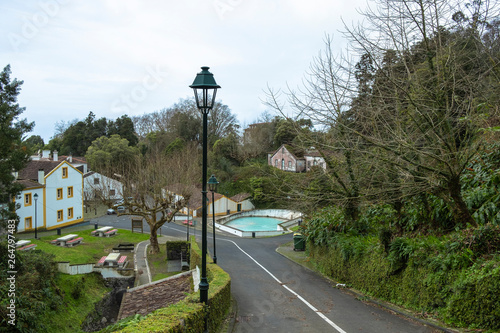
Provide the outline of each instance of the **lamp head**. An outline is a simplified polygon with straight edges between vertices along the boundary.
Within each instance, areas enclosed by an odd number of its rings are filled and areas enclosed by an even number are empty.
[[[207,183],[210,191],[215,192],[217,190],[217,186],[219,183],[215,176],[216,175],[212,175],[208,181]]]
[[[189,86],[194,90],[195,99],[197,106],[203,112],[207,112],[213,108],[215,101],[217,89],[221,88],[216,82],[213,75],[209,70],[208,66],[201,67],[202,71],[198,73],[192,85]]]

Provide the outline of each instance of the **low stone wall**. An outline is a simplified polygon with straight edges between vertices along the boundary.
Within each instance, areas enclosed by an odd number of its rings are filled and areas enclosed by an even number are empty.
[[[57,263],[58,267],[58,270],[63,273],[65,273],[71,275],[84,274],[88,274],[92,272],[94,268],[94,264],[86,264],[72,265],[71,266],[69,262],[59,262]]]
[[[120,269],[108,267],[95,267],[95,264],[82,264],[72,265],[68,262],[57,262],[58,270],[63,273],[71,275],[84,274],[88,274],[93,272],[97,272],[101,274],[103,278],[107,279],[110,278],[129,278],[134,275],[134,270],[130,268],[131,269]]]
[[[237,236],[242,237],[259,237],[274,236],[284,234],[288,232],[283,229],[278,226],[278,229],[273,231],[244,231],[237,229],[224,225],[216,223],[215,225],[217,229]]]

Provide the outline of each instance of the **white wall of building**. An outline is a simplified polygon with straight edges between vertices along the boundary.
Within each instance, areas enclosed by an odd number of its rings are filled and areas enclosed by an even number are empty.
[[[123,198],[123,187],[122,183],[116,180],[95,172],[91,174],[84,177],[84,187],[85,197],[88,199],[95,199],[95,191],[102,191],[106,198],[112,200],[118,200]]]
[[[66,162],[62,162],[61,164],[45,176],[45,225],[47,229],[51,229],[79,222],[83,221],[83,174],[78,170]],[[65,178],[62,171],[66,168],[67,172],[67,176]],[[58,194],[58,190],[62,190],[62,197]],[[69,213],[70,208],[72,209],[72,217]],[[62,210],[62,217],[57,215]]]
[[[37,228],[44,226],[43,211],[43,206],[44,190],[43,186],[33,188],[28,188],[24,190],[18,195],[16,199],[16,204],[20,205],[16,212],[19,217],[18,231],[25,231],[34,230],[36,224]],[[37,200],[34,199],[36,193],[38,196]],[[36,215],[35,212],[35,206],[36,208]]]

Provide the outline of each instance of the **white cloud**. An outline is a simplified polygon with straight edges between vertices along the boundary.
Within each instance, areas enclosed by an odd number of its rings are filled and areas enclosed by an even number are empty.
[[[0,66],[11,64],[13,76],[25,81],[19,103],[27,108],[23,116],[36,123],[34,134],[39,134],[47,141],[53,134],[54,124],[61,120],[83,119],[91,110],[99,117],[116,118],[125,112],[130,115],[142,114],[170,106],[181,98],[191,97],[189,86],[202,65],[209,65],[222,89],[217,93],[221,101],[229,106],[242,123],[250,123],[265,109],[260,101],[267,84],[283,88],[287,82],[294,85],[299,83],[314,56],[322,49],[325,33],[338,35],[337,30],[341,28],[341,16],[349,22],[356,19],[356,6],[364,6],[364,0],[349,1],[313,0],[308,1],[290,0],[189,0],[185,1],[93,0],[86,1],[52,0],[31,0],[20,2],[4,2],[0,4],[2,35],[0,39]],[[162,73],[158,82],[147,78],[155,71]],[[123,100],[133,95],[136,99],[127,105]],[[128,106],[120,109],[115,106],[117,102]]]

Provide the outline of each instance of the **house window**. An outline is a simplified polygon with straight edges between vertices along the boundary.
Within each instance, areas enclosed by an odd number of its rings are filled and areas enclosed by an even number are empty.
[[[277,158],[276,160],[275,158],[275,167],[279,168],[278,167],[278,163],[279,163]]]
[[[283,146],[282,150],[282,154],[285,154],[285,148]]]
[[[68,176],[68,167],[63,167],[62,170],[62,178],[67,178]]]
[[[32,217],[26,217],[25,220],[25,230],[33,228],[32,227]]]
[[[284,170],[285,166],[285,162],[283,158],[282,160],[281,167],[282,170]]]
[[[311,167],[311,161],[308,161],[308,167]]]
[[[109,191],[109,195],[112,196],[116,195],[115,194],[115,189],[110,189]]]
[[[314,166],[317,166],[317,160],[314,160]]]
[[[73,187],[71,186],[67,188],[67,192],[68,198],[74,197],[73,196]]]
[[[68,208],[68,214],[67,212],[68,218],[68,219],[72,219],[73,217],[73,208],[71,207],[72,208]]]
[[[288,168],[291,169],[292,167],[292,162],[290,161],[288,161]]]
[[[57,213],[57,222],[59,222],[63,220],[63,210],[58,210]]]
[[[58,188],[57,191],[57,200],[61,200],[63,197],[63,190],[62,188]]]
[[[100,184],[99,178],[94,178],[94,185],[96,185]]]
[[[24,206],[30,206],[32,203],[32,197],[31,193],[29,193],[24,195]]]

